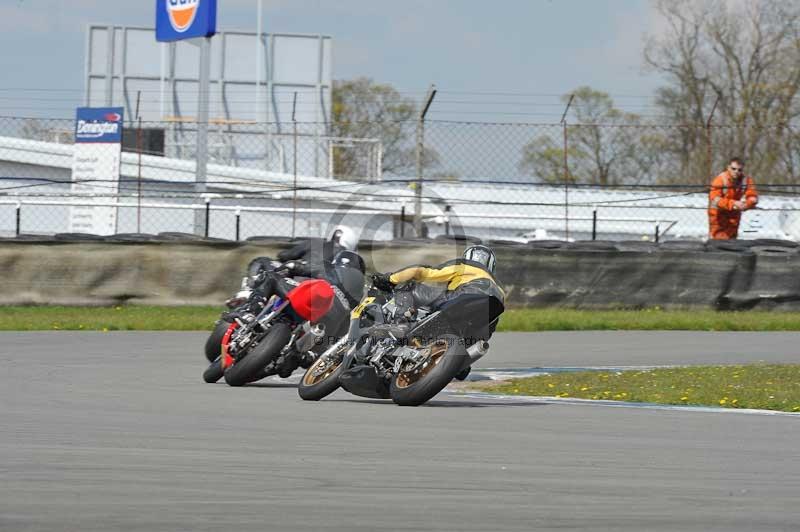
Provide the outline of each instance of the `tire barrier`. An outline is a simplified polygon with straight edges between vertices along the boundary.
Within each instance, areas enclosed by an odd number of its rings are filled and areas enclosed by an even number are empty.
[[[586,242],[536,241],[526,244],[511,242],[495,245],[498,258],[498,277],[506,288],[508,307],[621,308],[711,308],[723,310],[764,309],[800,310],[800,248],[794,241],[754,240],[701,243],[686,241],[669,241],[656,245],[646,242]],[[272,256],[291,245],[291,240],[272,237],[245,242],[215,241],[208,239],[180,239],[181,235],[116,235],[117,241],[79,240],[65,234],[58,238],[24,235],[19,239],[0,239],[0,272],[5,280],[0,287],[0,304],[110,305],[124,303],[163,305],[218,305],[237,290],[249,262],[258,256]],[[370,270],[390,271],[409,264],[435,264],[451,258],[459,242],[406,240],[397,242],[361,241],[359,249]]]
[[[97,241],[103,241],[107,238],[101,235],[83,233],[56,233],[53,238],[58,241],[76,242]]]
[[[537,241],[532,241],[526,244],[526,246],[532,249],[559,249],[563,247],[568,244],[566,242],[558,240],[535,240]]]

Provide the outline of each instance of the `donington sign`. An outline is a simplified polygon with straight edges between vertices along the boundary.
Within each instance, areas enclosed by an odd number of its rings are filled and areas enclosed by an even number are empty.
[[[90,204],[70,206],[69,225],[69,232],[109,235],[116,233],[117,217],[117,208],[91,204],[115,202],[119,184],[121,147],[123,123],[123,108],[78,108],[76,116],[74,154],[73,159],[71,192],[77,196],[74,200]]]

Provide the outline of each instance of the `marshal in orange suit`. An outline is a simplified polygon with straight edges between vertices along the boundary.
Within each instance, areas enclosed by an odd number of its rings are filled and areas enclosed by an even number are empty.
[[[742,212],[756,207],[758,200],[758,194],[752,177],[744,175],[744,164],[740,158],[734,157],[730,161],[727,169],[713,180],[710,187],[708,212],[709,224],[709,239],[737,239]]]

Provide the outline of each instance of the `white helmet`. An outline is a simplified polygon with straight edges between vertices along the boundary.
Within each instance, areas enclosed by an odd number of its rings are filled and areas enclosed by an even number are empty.
[[[358,242],[358,239],[354,231],[350,227],[340,225],[335,228],[331,235],[331,242],[337,243],[346,250],[352,251],[356,251]]]

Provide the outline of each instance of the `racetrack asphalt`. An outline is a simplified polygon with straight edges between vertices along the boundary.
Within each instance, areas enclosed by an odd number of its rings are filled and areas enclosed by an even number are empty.
[[[402,408],[385,401],[363,400],[340,392],[318,403],[301,402],[293,385],[281,383],[258,384],[238,389],[202,383],[204,333],[46,333],[0,333],[7,359],[0,377],[0,530],[50,531],[355,530],[492,531],[496,530],[765,531],[800,530],[800,463],[797,444],[800,433],[800,417],[618,408],[466,398],[444,393],[420,408]],[[568,333],[508,333],[496,335],[482,367],[654,365],[800,361],[800,333],[572,332]]]

